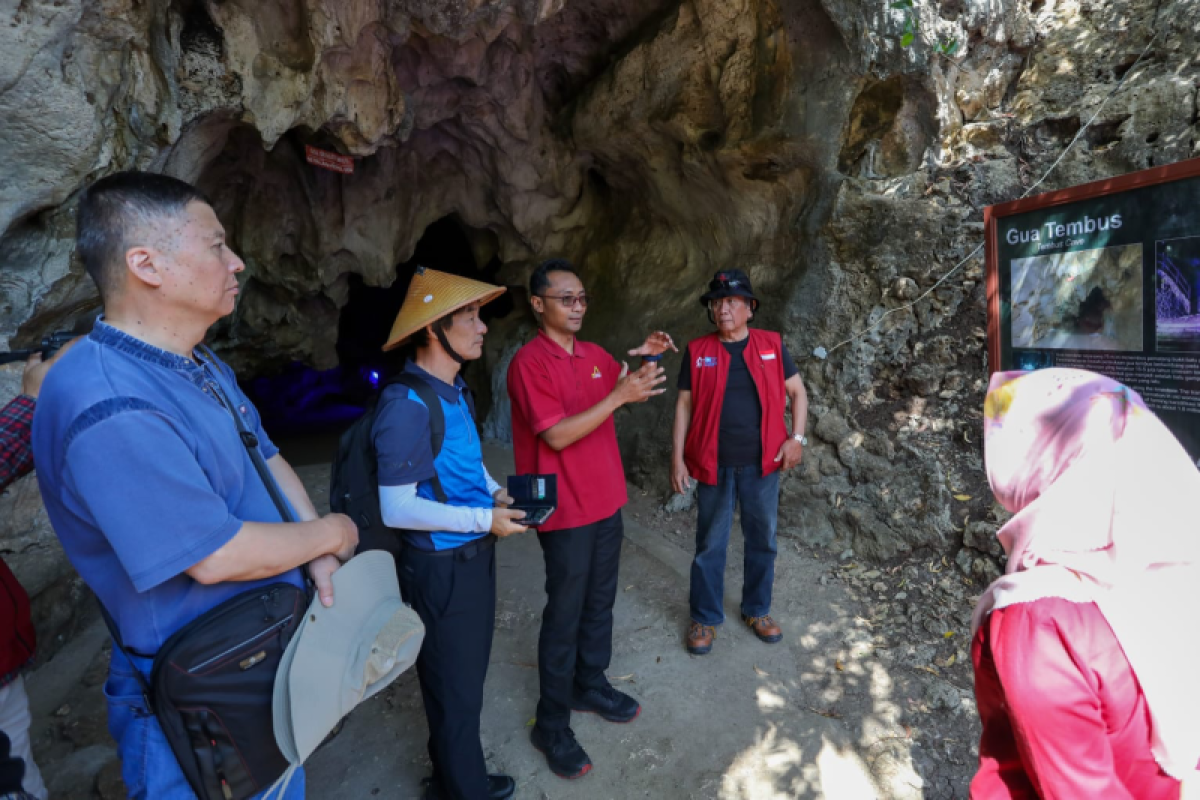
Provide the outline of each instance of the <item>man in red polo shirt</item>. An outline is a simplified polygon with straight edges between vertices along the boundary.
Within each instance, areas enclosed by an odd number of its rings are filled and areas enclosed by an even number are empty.
[[[735,507],[739,507],[744,543],[744,579],[741,608],[743,621],[763,643],[777,643],[783,632],[770,615],[776,550],[776,530],[780,474],[801,462],[807,411],[807,394],[797,368],[777,332],[749,328],[759,303],[744,272],[735,269],[718,272],[700,299],[717,331],[689,342],[683,360],[673,433],[672,488],[682,494],[693,479],[697,481],[697,547],[691,570],[690,593],[691,622],[686,639],[687,651],[698,656],[711,652],[716,627],[724,621],[723,584],[727,548]],[[788,431],[784,404],[791,403],[792,429]]]
[[[598,346],[576,339],[589,301],[571,262],[554,258],[541,264],[530,278],[531,303],[542,324],[538,336],[515,355],[506,377],[511,401],[515,461],[518,474],[557,474],[558,500],[556,512],[539,527],[538,537],[545,557],[547,604],[544,611],[538,649],[540,696],[530,741],[544,754],[553,773],[570,779],[586,774],[593,765],[569,727],[571,710],[597,713],[611,722],[630,722],[641,710],[637,701],[612,687],[604,674],[611,660],[613,613],[623,529],[621,510],[628,497],[612,416],[619,406],[643,401],[662,393],[663,371],[656,360],[667,349],[676,349],[668,334],[656,332],[629,355],[640,355],[647,361],[633,374]]]

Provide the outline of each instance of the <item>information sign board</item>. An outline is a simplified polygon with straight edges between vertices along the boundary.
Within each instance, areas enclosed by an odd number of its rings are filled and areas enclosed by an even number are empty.
[[[1200,457],[1200,158],[989,207],[985,211],[989,366],[993,370],[1034,369],[1051,366],[1082,368],[1107,375],[1137,391],[1178,437],[1194,458]]]

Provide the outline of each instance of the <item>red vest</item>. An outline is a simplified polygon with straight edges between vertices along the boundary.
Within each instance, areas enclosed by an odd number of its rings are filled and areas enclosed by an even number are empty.
[[[730,356],[714,332],[690,342],[687,350],[690,360],[692,403],[691,421],[685,442],[684,459],[690,476],[706,484],[715,485],[717,481],[719,425],[730,365]],[[744,356],[761,404],[762,470],[764,476],[780,468],[780,462],[774,461],[779,449],[789,436],[785,419],[786,397],[781,338],[780,334],[751,328],[749,332],[749,342],[744,351]]]
[[[35,634],[30,615],[29,599],[25,591],[6,564],[0,559],[0,679],[20,668],[34,656]]]

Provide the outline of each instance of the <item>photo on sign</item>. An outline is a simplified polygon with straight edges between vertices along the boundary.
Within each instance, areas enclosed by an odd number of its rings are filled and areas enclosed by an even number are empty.
[[[1200,352],[1200,236],[1157,241],[1155,247],[1155,285],[1156,349],[1160,352]]]
[[[1100,248],[1018,259],[1011,261],[1011,335],[1013,348],[1121,351],[1141,351],[1143,347],[1143,315],[1142,244]]]

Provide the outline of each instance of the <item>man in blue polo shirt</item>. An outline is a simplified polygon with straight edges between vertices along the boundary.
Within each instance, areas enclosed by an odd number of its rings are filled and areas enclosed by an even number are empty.
[[[105,692],[109,705],[109,729],[117,743],[129,797],[182,800],[194,797],[156,719],[147,710],[133,669],[148,675],[153,655],[174,632],[229,598],[262,584],[284,580],[302,586],[305,564],[325,605],[333,604],[332,574],[355,550],[358,528],[341,514],[319,518],[298,477],[263,432],[258,415],[226,365],[197,351],[210,325],[233,311],[243,262],[227,247],[223,230],[209,202],[189,184],[165,176],[126,171],[93,183],[80,201],[76,249],[99,290],[105,313],[90,335],[66,354],[45,381],[34,418],[33,445],[40,487],[51,522],[71,562],[114,619],[131,659],[114,650]],[[222,391],[258,438],[262,456],[299,522],[284,523],[243,444],[231,413],[217,397]],[[303,779],[293,782],[288,797],[303,797]]]
[[[486,327],[478,316],[480,307],[504,292],[504,288],[418,267],[384,350],[391,350],[412,340],[415,351],[404,372],[428,385],[444,419],[444,438],[436,457],[431,439],[430,411],[416,390],[400,382],[384,388],[372,432],[378,465],[380,503],[383,521],[404,537],[398,572],[404,597],[420,615],[426,630],[417,668],[430,734],[428,749],[434,770],[424,796],[431,799],[478,800],[511,798],[516,785],[509,775],[487,775],[480,739],[483,687],[490,655],[496,610],[495,539],[526,530],[517,522],[525,513],[503,507],[512,501],[484,468],[479,435],[459,372],[465,361],[480,359]]]

